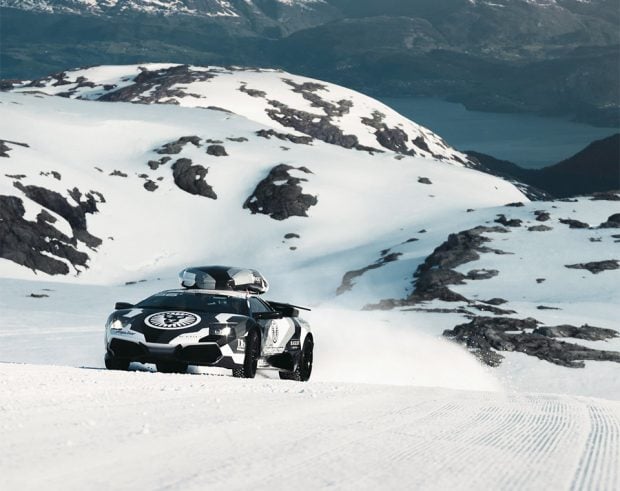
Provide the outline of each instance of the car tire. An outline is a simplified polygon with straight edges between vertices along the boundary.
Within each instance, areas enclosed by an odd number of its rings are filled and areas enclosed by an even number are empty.
[[[279,374],[280,379],[287,380],[292,380],[304,382],[309,380],[312,372],[313,360],[313,342],[311,338],[307,337],[306,338],[303,345],[299,363],[296,369],[292,372],[286,372],[280,371]]]
[[[233,369],[233,377],[240,378],[254,378],[256,374],[258,362],[260,355],[260,337],[256,329],[252,329],[246,336],[246,345],[243,366]]]
[[[181,362],[168,361],[166,362],[160,362],[156,363],[157,371],[164,373],[186,373],[188,366],[189,365]]]
[[[104,359],[105,367],[110,370],[120,370],[124,371],[128,370],[130,364],[129,360],[120,359],[115,357],[109,353],[106,353]]]

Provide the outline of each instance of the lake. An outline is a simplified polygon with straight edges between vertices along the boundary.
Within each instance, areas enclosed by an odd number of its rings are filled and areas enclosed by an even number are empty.
[[[595,140],[603,138],[619,131],[619,128],[600,128],[559,118],[537,116],[533,115],[468,111],[463,105],[430,98],[378,98],[384,103],[408,118],[432,130],[454,147],[460,150],[473,150],[491,155],[497,158],[510,161],[528,168],[539,168],[556,163],[573,155]]]

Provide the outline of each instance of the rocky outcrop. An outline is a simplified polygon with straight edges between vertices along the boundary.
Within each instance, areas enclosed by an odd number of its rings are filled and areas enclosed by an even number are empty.
[[[14,186],[22,191],[31,200],[63,217],[71,226],[73,234],[73,239],[81,241],[91,248],[95,248],[99,246],[102,241],[88,232],[87,227],[86,215],[98,212],[97,204],[104,201],[103,196],[99,193],[91,191],[84,195],[76,188],[69,190],[68,193],[76,204],[75,206],[69,203],[68,199],[63,196],[59,193],[42,187],[31,185],[27,186],[15,181]]]
[[[182,190],[190,194],[201,196],[212,199],[217,199],[217,195],[209,184],[204,180],[209,170],[200,165],[194,165],[190,159],[184,158],[180,158],[172,165],[174,182]]]
[[[174,98],[190,95],[178,87],[172,87],[179,84],[188,84],[198,81],[207,81],[215,76],[208,71],[192,71],[188,65],[180,65],[156,70],[141,69],[141,73],[135,77],[132,84],[106,93],[97,99],[103,101],[118,101],[140,103],[168,103],[179,104]]]
[[[245,201],[243,208],[248,209],[254,214],[258,213],[265,214],[276,220],[283,220],[293,216],[306,217],[308,209],[312,206],[316,205],[318,201],[316,196],[304,193],[300,184],[308,180],[305,178],[295,177],[290,174],[294,170],[311,175],[311,171],[304,167],[296,168],[282,163],[271,169],[267,177],[258,183],[254,191]]]
[[[428,185],[432,184],[432,182],[429,178],[425,177],[419,177],[418,179],[418,183],[424,184],[428,184]]]
[[[594,360],[620,362],[620,352],[593,349],[580,345],[557,340],[553,334],[560,332],[586,332],[590,329],[584,327],[578,328],[571,326],[562,326],[543,328],[538,327],[539,322],[532,318],[520,319],[501,317],[474,317],[470,322],[458,325],[451,330],[443,331],[445,336],[465,345],[484,363],[491,366],[498,366],[504,358],[499,351],[521,352],[558,365],[575,368],[584,367],[584,360]],[[609,333],[603,334],[599,331],[590,331],[593,336],[604,336],[611,337]],[[543,334],[544,331],[553,335]]]
[[[371,118],[365,117],[360,120],[365,125],[375,129],[375,136],[379,144],[383,147],[400,154],[415,156],[416,151],[408,147],[409,137],[406,132],[399,128],[390,128],[384,123],[385,115],[378,111],[373,111]],[[428,147],[424,144],[426,148],[424,150],[428,151]],[[420,147],[419,143],[417,146]]]
[[[553,230],[551,229],[553,228],[545,225],[534,225],[536,226],[531,226],[526,230],[530,231],[541,232]]]
[[[548,221],[550,219],[550,215],[547,211],[543,210],[537,210],[533,212],[536,217],[536,220],[542,222]]]
[[[183,136],[177,140],[172,142],[167,143],[155,151],[159,154],[164,154],[168,155],[179,154],[188,143],[190,143],[199,148],[201,139],[196,136]]]
[[[567,265],[565,265],[566,268],[575,269],[584,269],[589,271],[594,274],[597,274],[603,271],[610,270],[615,270],[620,268],[620,261],[616,260],[605,260],[601,261],[595,261],[586,263],[582,263]]]
[[[617,337],[620,335],[616,330],[590,326],[586,324],[579,327],[570,325],[548,326],[539,327],[534,330],[533,333],[555,338],[560,337],[568,337],[592,341],[601,341]]]
[[[620,213],[616,213],[608,217],[606,221],[600,224],[598,228],[620,228]]]
[[[228,154],[224,146],[219,144],[212,144],[207,147],[206,152],[209,155],[215,156],[217,157],[228,156]]]
[[[326,86],[322,84],[314,82],[304,82],[299,84],[289,79],[281,79],[287,84],[293,88],[293,92],[300,93],[303,97],[305,99],[309,101],[313,107],[321,108],[330,118],[335,117],[341,117],[346,114],[348,114],[353,105],[352,101],[347,99],[338,100],[335,104],[325,100],[318,95],[317,92],[323,90],[323,91],[328,90]]]
[[[14,141],[2,140],[0,138],[0,157],[4,157],[7,158],[10,156],[8,152],[9,152],[13,149],[11,147],[15,145],[21,146],[29,149],[29,145],[25,143],[15,142]]]
[[[52,275],[65,275],[70,273],[69,263],[75,268],[86,268],[89,259],[88,255],[76,249],[76,238],[70,238],[55,228],[53,224],[58,220],[49,213],[43,209],[37,216],[36,222],[29,221],[24,218],[25,212],[22,199],[14,196],[0,196],[0,257],[10,260],[35,271],[39,271]]]
[[[146,164],[153,170],[157,170],[160,166],[164,165],[173,158],[169,157],[168,155],[157,160],[151,160]]]
[[[292,143],[299,144],[304,144],[308,145],[312,143],[314,139],[312,137],[289,134],[277,132],[272,129],[267,130],[263,129],[256,131],[256,135],[268,139],[274,137],[284,141],[288,141]]]
[[[520,227],[522,223],[522,220],[518,219],[507,219],[505,215],[501,214],[498,214],[497,217],[498,217],[495,221],[495,223],[498,223],[507,227]]]
[[[505,233],[509,231],[502,227],[488,227],[481,226],[450,235],[446,241],[434,250],[432,254],[428,256],[423,264],[419,266],[414,274],[415,281],[413,293],[404,302],[409,303],[415,303],[435,299],[447,301],[468,301],[465,297],[448,289],[449,285],[463,284],[466,279],[475,279],[475,273],[470,278],[454,270],[457,266],[479,259],[481,253],[496,253],[501,252],[484,245],[491,240],[483,236],[484,233],[493,232]]]
[[[560,223],[567,225],[572,229],[585,229],[590,228],[589,224],[573,219],[561,219],[563,218],[559,219]]]
[[[356,278],[361,276],[368,271],[379,268],[391,262],[398,260],[402,253],[391,253],[387,250],[382,252],[381,257],[374,263],[360,269],[349,271],[344,275],[339,286],[336,291],[337,296],[353,289],[354,284],[353,281]]]

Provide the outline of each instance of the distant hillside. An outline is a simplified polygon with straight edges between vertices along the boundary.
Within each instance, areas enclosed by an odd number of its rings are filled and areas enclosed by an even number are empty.
[[[473,151],[465,152],[481,163],[490,173],[504,177],[510,177],[545,191],[556,197],[566,197],[620,189],[620,132],[609,137],[595,141],[576,154],[556,164],[538,170],[530,169],[525,169],[512,162],[497,159],[491,156]]]
[[[463,103],[470,109],[499,112],[524,112],[565,116],[601,126],[617,126],[620,122],[620,72],[617,68],[620,57],[620,17],[616,0],[558,0],[550,1],[518,0],[471,1],[467,0],[211,0],[177,0],[166,2],[143,0],[0,0],[0,77],[31,79],[72,66],[157,62],[164,60],[197,65],[234,65],[275,67],[341,84],[375,96],[431,96]]]

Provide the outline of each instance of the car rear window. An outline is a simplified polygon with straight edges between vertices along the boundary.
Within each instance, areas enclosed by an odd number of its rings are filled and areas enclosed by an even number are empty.
[[[136,307],[145,308],[154,308],[184,310],[194,310],[213,313],[228,313],[245,315],[249,314],[246,298],[231,297],[224,295],[217,295],[194,292],[163,292],[154,295],[138,303]]]

